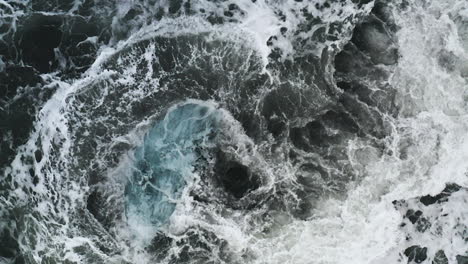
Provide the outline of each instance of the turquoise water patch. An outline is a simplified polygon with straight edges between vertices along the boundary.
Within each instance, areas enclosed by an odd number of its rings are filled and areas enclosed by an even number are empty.
[[[200,151],[214,145],[212,142],[221,118],[221,112],[212,105],[205,102],[192,101],[171,108],[163,119],[157,122],[149,131],[145,137],[143,143],[135,152],[134,169],[126,186],[126,210],[127,218],[131,221],[136,221],[140,224],[159,226],[167,222],[173,212],[185,186],[193,178],[194,168]]]

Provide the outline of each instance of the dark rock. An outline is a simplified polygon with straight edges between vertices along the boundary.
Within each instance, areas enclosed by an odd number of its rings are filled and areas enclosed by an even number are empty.
[[[280,30],[281,34],[285,34],[287,31],[288,30],[287,27],[281,27]]]
[[[281,11],[276,11],[275,14],[278,15],[278,16],[280,20],[280,21],[285,22],[286,20],[286,15]]]
[[[277,37],[275,36],[271,36],[267,41],[267,46],[272,46],[277,39]]]
[[[460,190],[461,188],[459,185],[451,183],[447,184],[443,191],[439,194],[435,196],[428,195],[420,197],[420,202],[426,206],[436,203],[439,203],[446,202],[448,198],[451,194]]]
[[[207,19],[210,23],[214,25],[218,24],[222,24],[224,23],[224,19],[221,17],[214,14],[211,14]]]
[[[416,263],[421,263],[425,260],[427,259],[427,249],[426,247],[422,247],[415,245],[408,248],[404,251],[404,253],[408,258],[408,263],[412,262],[413,261]]]
[[[40,180],[38,176],[36,175],[34,175],[33,180],[33,184],[36,186],[39,182]]]
[[[415,211],[411,209],[409,209],[406,213],[406,215],[405,215],[412,224],[416,225],[416,230],[420,232],[424,232],[425,231],[429,228],[431,227],[431,223],[426,218],[422,217],[422,213],[423,214],[420,210]]]
[[[419,218],[416,224],[416,230],[420,232],[424,232],[429,228],[431,227],[431,224],[429,220],[423,217],[422,217],[420,218]]]
[[[415,211],[411,209],[407,211],[406,215],[412,224],[415,224],[418,220],[419,218],[422,214],[423,213],[419,210],[415,212]]]
[[[240,8],[235,4],[229,4],[228,8],[230,11],[237,10]]]
[[[432,262],[432,264],[448,264],[448,260],[443,250],[438,250],[440,251],[437,251]]]
[[[40,162],[42,159],[43,155],[41,150],[36,150],[34,153],[34,154],[36,161],[36,162]]]

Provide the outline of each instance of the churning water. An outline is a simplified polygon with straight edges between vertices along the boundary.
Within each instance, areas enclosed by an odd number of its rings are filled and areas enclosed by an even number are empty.
[[[468,2],[464,0],[312,0],[308,1],[246,0],[149,0],[122,1],[80,0],[0,0],[0,263],[330,263],[399,263],[468,264]]]

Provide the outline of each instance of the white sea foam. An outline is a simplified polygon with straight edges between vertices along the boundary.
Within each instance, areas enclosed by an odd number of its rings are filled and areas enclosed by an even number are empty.
[[[401,215],[392,204],[392,200],[407,199],[423,195],[440,193],[448,181],[464,186],[468,183],[466,159],[467,143],[466,129],[468,125],[465,96],[467,84],[459,71],[449,72],[436,62],[437,54],[442,50],[451,50],[463,58],[467,54],[460,48],[464,45],[450,16],[467,5],[462,1],[446,1],[428,4],[416,1],[403,13],[395,13],[397,24],[402,27],[397,34],[401,56],[396,73],[391,80],[392,85],[398,90],[398,98],[403,115],[394,121],[394,130],[391,136],[396,145],[392,147],[394,155],[373,159],[365,165],[366,178],[351,188],[345,201],[332,199],[321,201],[315,211],[314,217],[306,221],[295,221],[283,227],[275,239],[270,238],[254,242],[259,256],[257,263],[395,263],[406,246],[405,235],[398,227],[402,220]],[[443,243],[447,239],[460,240],[448,232],[443,239],[427,235],[419,241],[433,250]],[[466,222],[467,216],[460,206],[466,205],[466,197],[448,206],[446,210],[456,218]],[[442,246],[448,255],[464,254],[462,243],[455,246]],[[402,149],[404,141],[411,141],[407,159],[401,159],[398,154]],[[446,223],[448,230],[454,223]],[[465,195],[461,192],[457,197]]]
[[[391,154],[379,155],[375,148],[359,141],[349,141],[348,156],[363,175],[358,181],[350,183],[346,199],[324,198],[317,202],[311,218],[299,220],[280,212],[272,214],[276,225],[266,234],[257,212],[231,210],[211,205],[204,207],[196,206],[188,188],[184,189],[167,226],[163,229],[169,237],[180,238],[187,229],[195,226],[214,233],[227,242],[233,252],[233,258],[241,262],[243,254],[251,254],[253,263],[395,263],[406,246],[404,230],[398,228],[403,218],[391,201],[439,193],[448,181],[464,186],[468,185],[466,161],[468,157],[468,114],[466,106],[468,33],[466,23],[468,6],[463,0],[447,0],[431,3],[415,0],[406,10],[394,9],[396,22],[400,29],[397,34],[401,57],[390,82],[397,90],[397,101],[402,114],[391,122],[393,131],[386,141]],[[45,225],[35,222],[36,231],[41,239],[27,242],[22,245],[24,251],[34,248],[30,253],[37,262],[41,261],[41,250],[46,250],[52,241],[65,245],[63,257],[71,261],[86,262],[74,249],[85,245],[108,261],[130,260],[136,263],[148,263],[152,258],[143,250],[158,229],[135,221],[115,226],[121,257],[104,256],[92,239],[80,236],[68,225],[72,220],[68,214],[85,201],[87,190],[86,180],[66,172],[67,162],[74,163],[70,150],[74,143],[69,131],[68,120],[74,98],[89,89],[90,85],[101,79],[106,80],[117,72],[104,69],[104,64],[125,48],[155,37],[207,33],[213,37],[250,45],[260,54],[266,67],[270,50],[266,43],[269,37],[278,34],[282,25],[293,31],[303,22],[298,13],[303,4],[260,0],[255,4],[249,1],[238,1],[238,5],[247,15],[239,24],[212,25],[199,17],[166,18],[136,30],[129,38],[108,47],[101,47],[99,55],[82,79],[69,83],[57,81],[52,84],[58,86],[56,93],[42,108],[30,139],[21,149],[7,172],[15,171],[15,181],[25,188],[30,187],[45,199],[38,203],[37,210],[45,216],[57,215],[50,222],[65,221],[58,230],[52,231]],[[239,124],[226,110],[220,109],[224,116],[224,141],[233,141],[238,148],[232,151],[241,161],[259,171],[264,179],[264,190],[273,189],[278,182],[293,180],[294,167],[285,160],[277,159],[275,165],[263,155],[267,146],[256,146]],[[437,241],[430,235],[410,234],[432,249],[440,245],[447,255],[463,254],[464,243],[448,231]],[[324,13],[320,13],[312,4],[307,5],[312,14],[320,17],[326,22],[341,21],[356,14],[355,6],[349,1],[342,5],[336,3]],[[44,158],[33,165],[36,172],[41,174],[41,180],[37,186],[32,185],[28,170],[21,161],[22,153],[33,153],[40,138]],[[136,129],[121,137],[114,138],[113,142],[138,146],[152,121],[150,117],[142,121]],[[451,216],[467,221],[467,213],[459,207],[466,204],[466,191],[453,196],[444,208]],[[108,176],[117,190],[125,181],[122,177],[132,157],[123,157],[117,169],[109,168]],[[133,84],[137,63],[128,65],[118,80],[122,84]],[[141,100],[151,92],[142,86],[124,95],[135,100]],[[288,53],[294,53],[294,42],[289,34],[289,38],[280,39],[278,46]],[[51,188],[61,194],[59,216],[53,212],[55,199],[49,197]],[[28,203],[28,195],[23,188],[15,188],[14,194],[20,203]],[[144,52],[145,61],[156,60],[153,43]],[[437,59],[445,54],[454,54],[447,59],[456,66],[449,69]],[[290,19],[283,23],[274,13],[283,9]],[[218,7],[209,2],[194,2],[210,11]],[[124,15],[130,8],[127,2],[118,8],[118,15]],[[322,43],[309,52],[317,52],[327,45],[341,43]],[[304,39],[311,38],[313,31],[299,34]],[[47,162],[64,162],[60,167],[55,167]],[[196,183],[200,176],[195,174],[189,185]],[[369,12],[372,5],[368,4],[361,13]],[[439,224],[451,227],[451,219]],[[104,101],[94,102],[94,107],[99,107]],[[108,93],[103,86],[101,99]],[[147,75],[148,82],[152,73],[150,66]],[[352,23],[343,31],[351,32]],[[126,225],[135,227],[131,234]],[[58,153],[54,146],[61,142]],[[129,241],[137,236],[136,243]]]

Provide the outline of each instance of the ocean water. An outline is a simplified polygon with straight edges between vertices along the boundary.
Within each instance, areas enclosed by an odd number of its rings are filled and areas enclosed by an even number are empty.
[[[289,263],[293,264],[468,263],[468,3],[464,0],[316,0],[305,1],[247,0],[139,0],[131,1],[71,0],[0,1],[0,263]]]

